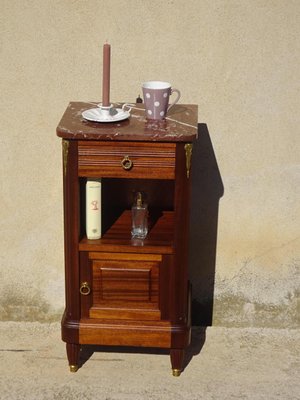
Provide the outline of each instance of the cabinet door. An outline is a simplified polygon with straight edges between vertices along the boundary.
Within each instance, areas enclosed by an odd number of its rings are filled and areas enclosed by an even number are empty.
[[[81,279],[82,283],[87,282],[91,290],[87,295],[84,291],[81,300],[82,316],[86,318],[101,319],[136,320],[161,320],[161,314],[159,296],[160,268],[162,268],[163,255],[157,254],[115,253],[91,252],[86,254],[89,258],[81,266]]]

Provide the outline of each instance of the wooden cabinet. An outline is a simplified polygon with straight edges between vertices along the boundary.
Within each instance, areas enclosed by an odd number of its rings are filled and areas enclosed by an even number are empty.
[[[91,107],[91,103],[72,102],[68,107],[57,128],[57,135],[62,138],[63,154],[66,308],[62,321],[62,339],[66,342],[68,359],[71,371],[77,371],[79,364],[80,346],[88,344],[115,346],[138,346],[170,349],[171,362],[174,375],[179,375],[183,368],[184,351],[190,342],[190,294],[188,278],[188,235],[189,227],[192,142],[197,138],[197,107],[193,105],[178,105],[173,107],[173,112],[166,121],[145,121],[142,105],[134,107],[130,119],[117,123],[102,124],[85,121],[80,113]],[[102,186],[101,209],[102,223],[102,238],[88,241],[85,234],[85,185],[87,178],[101,178]],[[131,208],[133,201],[133,194],[139,190],[146,194],[149,207],[149,232],[144,240],[131,238]]]

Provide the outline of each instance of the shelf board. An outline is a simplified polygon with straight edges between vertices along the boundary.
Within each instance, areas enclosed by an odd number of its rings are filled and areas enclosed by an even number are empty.
[[[174,212],[170,211],[165,211],[150,225],[148,235],[144,240],[131,238],[131,210],[125,210],[112,226],[104,234],[101,239],[89,240],[85,237],[79,242],[79,251],[128,252],[153,253],[166,254],[174,254],[174,244],[173,240],[174,232]]]

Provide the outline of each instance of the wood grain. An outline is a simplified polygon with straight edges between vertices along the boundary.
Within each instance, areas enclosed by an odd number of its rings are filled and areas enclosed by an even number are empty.
[[[79,176],[99,177],[127,178],[170,179],[174,179],[175,175],[175,153],[176,145],[167,143],[128,143],[126,144],[122,143],[117,145],[113,142],[100,142],[102,143],[78,141],[78,172]],[[129,170],[125,170],[122,166],[122,160],[127,157],[132,161],[132,166]]]
[[[80,323],[79,338],[81,344],[93,344],[104,345],[148,347],[169,348],[171,344],[171,327],[169,322],[159,321],[152,322],[124,321],[115,321],[88,319],[89,320],[82,319]]]

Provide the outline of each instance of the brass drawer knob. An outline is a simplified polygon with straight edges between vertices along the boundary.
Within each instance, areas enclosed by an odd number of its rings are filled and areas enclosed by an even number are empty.
[[[122,159],[121,164],[123,168],[123,169],[128,170],[130,170],[132,168],[133,164],[132,159],[131,161],[128,155],[127,155]]]
[[[90,294],[91,290],[89,285],[88,282],[82,282],[82,283],[80,287],[80,293],[81,295],[85,295],[86,296]]]

